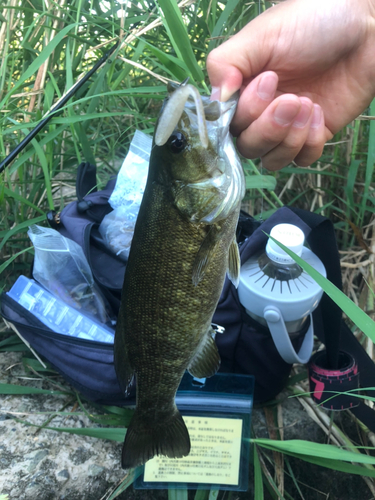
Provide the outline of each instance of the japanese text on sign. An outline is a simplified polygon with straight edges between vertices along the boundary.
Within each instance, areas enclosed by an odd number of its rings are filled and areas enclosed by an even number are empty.
[[[174,482],[237,485],[239,480],[239,472],[241,445],[242,423],[241,419],[194,417],[183,417],[189,431],[191,442],[191,450],[189,456],[178,459],[172,459],[162,456],[156,457],[146,463],[144,473],[144,482]]]

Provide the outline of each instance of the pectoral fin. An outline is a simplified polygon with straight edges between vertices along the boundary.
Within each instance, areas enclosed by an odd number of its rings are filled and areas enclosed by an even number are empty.
[[[212,330],[210,326],[209,330],[203,340],[198,351],[188,367],[189,373],[193,376],[199,378],[211,377],[216,373],[219,368],[220,364],[220,356],[216,345],[214,340],[212,336]]]
[[[196,256],[193,266],[193,274],[192,279],[194,286],[197,286],[203,277],[208,266],[215,253],[215,248],[219,240],[218,236],[219,232],[215,226],[211,226],[208,233],[204,239]]]
[[[238,245],[234,238],[229,248],[228,261],[228,268],[227,273],[229,278],[235,287],[237,288],[239,283],[240,275],[240,256],[239,252]]]

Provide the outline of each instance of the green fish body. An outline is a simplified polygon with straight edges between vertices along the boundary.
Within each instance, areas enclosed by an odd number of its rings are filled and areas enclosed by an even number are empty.
[[[220,296],[226,272],[237,285],[239,274],[239,257],[235,234],[241,200],[244,193],[244,180],[241,166],[228,133],[229,124],[235,109],[235,101],[227,103],[212,102],[207,98],[201,98],[195,88],[190,85],[182,85],[173,92],[163,109],[156,128],[150,162],[148,178],[136,225],[124,281],[121,304],[115,338],[115,367],[120,384],[125,392],[135,374],[137,395],[135,412],[127,432],[122,452],[122,467],[129,468],[142,464],[156,455],[179,458],[190,454],[190,439],[186,426],[175,404],[175,394],[186,370],[199,378],[213,376],[219,367],[220,359],[213,336],[211,320]]]

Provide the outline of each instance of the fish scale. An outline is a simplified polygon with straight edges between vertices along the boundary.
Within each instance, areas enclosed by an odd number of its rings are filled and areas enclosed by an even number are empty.
[[[235,243],[234,238],[241,200],[232,200],[234,206],[228,208],[226,217],[208,224],[195,220],[195,214],[203,211],[209,197],[211,211],[213,196],[219,204],[225,195],[207,182],[214,174],[223,175],[215,168],[219,155],[212,142],[205,148],[200,141],[201,132],[195,122],[191,111],[177,118],[176,130],[181,133],[189,146],[175,154],[171,140],[167,136],[163,145],[153,144],[148,178],[136,225],[126,270],[115,340],[115,367],[120,384],[125,392],[135,374],[137,398],[136,409],[125,438],[121,462],[124,468],[134,467],[159,454],[174,457],[185,457],[190,451],[189,433],[175,404],[175,394],[186,369],[196,376],[212,376],[219,367],[220,359],[211,334],[211,320],[219,299],[228,267],[229,249]],[[176,198],[176,185],[183,188],[189,203],[181,207],[181,198]],[[157,124],[156,130],[162,138],[163,132]],[[181,141],[176,144],[181,148]]]

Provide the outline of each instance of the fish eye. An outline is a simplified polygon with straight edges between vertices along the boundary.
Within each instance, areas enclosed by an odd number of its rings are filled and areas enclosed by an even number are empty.
[[[168,139],[168,145],[171,151],[176,154],[181,152],[186,148],[187,144],[186,138],[185,137],[182,133],[178,132],[174,134]]]

